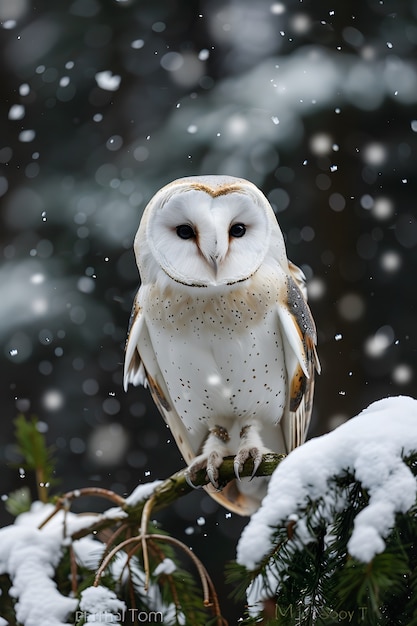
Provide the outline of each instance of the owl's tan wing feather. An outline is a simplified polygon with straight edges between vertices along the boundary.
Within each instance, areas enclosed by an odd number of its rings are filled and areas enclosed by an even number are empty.
[[[260,500],[251,497],[246,494],[243,494],[238,488],[236,479],[232,479],[221,491],[214,491],[214,488],[210,485],[203,487],[211,497],[224,507],[236,514],[243,516],[250,516],[259,508]]]
[[[287,292],[284,299],[279,303],[279,316],[283,333],[285,358],[289,380],[289,397],[286,410],[281,422],[281,426],[287,446],[287,452],[304,443],[307,433],[311,418],[315,371],[320,372],[320,365],[316,350],[316,331],[314,321],[307,303],[304,276],[301,270],[293,264],[289,263],[290,273],[287,280]]]

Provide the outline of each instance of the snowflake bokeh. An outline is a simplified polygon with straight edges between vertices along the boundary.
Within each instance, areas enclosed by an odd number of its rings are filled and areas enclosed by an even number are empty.
[[[160,186],[179,176],[204,173],[237,175],[250,179],[267,194],[285,234],[289,258],[302,267],[308,277],[311,308],[317,322],[322,373],[318,380],[311,436],[325,432],[385,395],[414,394],[416,367],[416,291],[414,287],[417,240],[415,161],[417,157],[417,3],[368,0],[354,10],[348,3],[196,0],[119,1],[65,0],[51,7],[47,1],[7,0],[0,7],[2,85],[0,159],[1,234],[0,301],[2,425],[0,494],[21,486],[12,422],[19,412],[39,416],[49,443],[55,445],[61,489],[100,484],[126,495],[140,482],[166,477],[184,464],[146,389],[122,390],[123,349],[130,307],[139,282],[131,245],[145,204]],[[190,540],[215,532],[224,545],[239,533],[245,521],[229,516],[207,497],[197,494],[174,506],[178,519],[162,515],[164,523],[173,525]],[[2,507],[1,520],[10,520]]]

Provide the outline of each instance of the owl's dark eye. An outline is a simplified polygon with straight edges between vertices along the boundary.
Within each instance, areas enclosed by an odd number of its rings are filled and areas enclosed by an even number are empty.
[[[183,239],[189,239],[195,237],[195,233],[193,229],[190,225],[186,224],[183,224],[176,227],[176,232],[178,236],[179,237]]]
[[[230,236],[237,238],[244,236],[246,229],[245,225],[241,223],[234,223],[230,228],[229,232]]]

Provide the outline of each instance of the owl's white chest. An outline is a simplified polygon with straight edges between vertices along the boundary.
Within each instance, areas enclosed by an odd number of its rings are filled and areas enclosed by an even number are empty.
[[[269,282],[260,289],[249,285],[226,290],[222,293],[207,295],[198,290],[197,295],[170,289],[160,290],[154,285],[144,312],[153,350],[172,402],[189,432],[200,428],[206,430],[220,424],[231,429],[234,425],[240,429],[246,421],[256,419],[269,425],[275,424],[280,420],[286,403],[287,379],[282,341],[275,306],[277,295]]]

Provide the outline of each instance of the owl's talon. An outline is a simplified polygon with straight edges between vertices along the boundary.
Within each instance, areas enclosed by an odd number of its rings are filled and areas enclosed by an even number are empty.
[[[253,469],[250,478],[251,481],[255,476],[256,472],[262,460],[262,450],[256,447],[251,448],[244,448],[239,451],[234,460],[234,472],[237,478],[240,482],[240,473],[242,470],[244,464],[248,458],[253,458]]]
[[[262,454],[258,449],[257,452],[256,457],[252,457],[254,458],[254,464],[252,473],[250,479],[250,481],[254,478],[257,471],[262,461]]]
[[[234,472],[237,480],[241,481],[240,475],[240,471],[241,471],[243,466],[242,465],[239,461],[235,459],[234,462]]]
[[[212,466],[208,467],[207,467],[206,473],[209,480],[212,486],[218,491],[220,491],[219,486],[217,480],[218,476],[218,472],[216,468]]]
[[[191,488],[195,489],[199,489],[203,486],[199,485],[196,485],[192,482],[189,472],[185,473],[185,479],[187,483]]]

